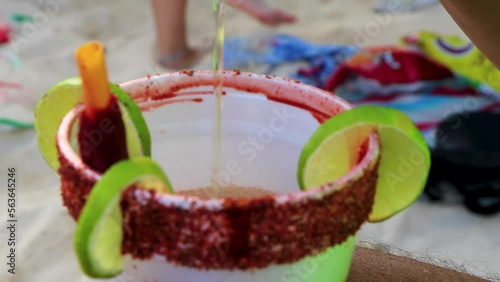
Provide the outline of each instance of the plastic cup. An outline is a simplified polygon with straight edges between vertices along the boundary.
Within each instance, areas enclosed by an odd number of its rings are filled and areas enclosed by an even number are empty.
[[[129,189],[122,197],[122,210],[124,217],[124,250],[126,257],[126,268],[123,274],[109,281],[201,281],[208,282],[293,281],[322,282],[345,281],[348,275],[357,232],[370,213],[374,198],[378,157],[378,140],[375,134],[368,139],[366,152],[348,174],[333,183],[305,191],[300,191],[296,177],[298,161],[303,146],[322,122],[338,113],[350,108],[349,104],[328,92],[287,79],[239,72],[225,72],[224,81],[221,171],[217,176],[219,183],[262,187],[278,195],[251,199],[232,198],[226,199],[205,199],[175,195],[153,195],[139,187]],[[208,186],[211,181],[212,136],[215,98],[212,94],[213,76],[211,71],[196,71],[165,74],[131,81],[121,85],[137,102],[143,111],[152,136],[152,156],[164,169],[176,191]],[[100,175],[82,163],[72,146],[72,128],[81,109],[78,105],[63,119],[58,134],[58,145],[62,166],[60,170],[63,200],[71,215],[76,219],[85,201],[85,196]]]

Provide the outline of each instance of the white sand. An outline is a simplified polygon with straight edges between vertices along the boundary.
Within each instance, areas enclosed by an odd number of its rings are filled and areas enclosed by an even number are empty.
[[[20,82],[27,88],[23,93],[36,100],[53,84],[65,78],[76,75],[72,52],[79,45],[89,40],[101,40],[106,45],[108,53],[108,65],[111,81],[120,82],[154,73],[167,71],[157,68],[154,62],[154,36],[149,1],[135,1],[60,0],[63,4],[48,20],[33,31],[25,30],[27,39],[18,45],[23,64],[22,68],[13,68],[0,60],[0,80]],[[7,167],[16,166],[18,173],[18,263],[15,276],[7,274],[5,261],[6,233],[5,227],[0,228],[1,240],[0,281],[52,282],[57,281],[83,281],[72,248],[72,239],[74,224],[61,204],[58,180],[57,176],[44,162],[38,151],[33,131],[15,131],[0,127],[0,182],[3,188],[0,194],[0,220],[2,226],[6,225],[6,204],[5,180]],[[419,202],[403,213],[381,224],[365,224],[360,235],[411,251],[448,258],[473,270],[500,272],[500,236],[499,217],[483,218],[468,213],[462,207],[433,205],[423,202]],[[299,15],[299,24],[282,27],[278,31],[290,33],[312,41],[327,43],[358,43],[374,45],[395,43],[401,36],[409,32],[425,29],[448,33],[463,34],[441,7],[437,6],[413,14],[394,16],[377,16],[371,13],[371,0],[334,1],[322,0],[293,1],[289,0],[274,0]],[[190,5],[189,39],[193,44],[209,46],[214,33],[214,23],[209,1],[194,0]],[[230,11],[226,20],[227,36],[264,34],[276,31],[262,26],[238,12]],[[0,19],[6,19],[11,12],[35,13],[39,8],[34,4],[47,1],[2,0],[1,4]],[[0,104],[0,116],[14,116],[29,120],[33,110],[11,105]],[[364,29],[368,24],[376,32],[364,42],[357,40],[357,28]],[[208,68],[208,57],[197,68]]]

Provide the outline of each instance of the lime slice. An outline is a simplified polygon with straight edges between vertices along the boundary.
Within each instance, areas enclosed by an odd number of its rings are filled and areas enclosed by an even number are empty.
[[[57,84],[48,91],[41,99],[38,103],[35,112],[35,127],[37,132],[36,136],[39,148],[43,156],[49,165],[56,171],[59,167],[59,163],[56,142],[56,134],[63,117],[76,105],[80,103],[82,94],[81,79],[77,77],[65,80]],[[125,125],[128,151],[130,157],[143,156],[141,155],[151,156],[151,137],[146,123],[139,108],[127,93],[114,84],[110,84],[111,90],[117,97],[120,103],[120,107]]]
[[[38,102],[35,112],[35,119],[36,137],[40,151],[47,162],[56,171],[59,167],[58,154],[56,144],[56,137],[58,128],[63,118],[75,105],[81,101],[81,80],[78,78],[70,78],[59,83],[52,87]]]
[[[151,138],[149,129],[140,109],[133,99],[129,95],[128,93],[115,84],[110,84],[111,92],[115,94],[122,107],[123,118],[125,125],[129,157],[140,156],[142,155],[147,156],[151,156]],[[123,112],[123,108],[127,110]],[[136,141],[140,139],[140,143]]]
[[[348,173],[358,161],[360,148],[367,139],[370,133],[376,131],[380,137],[381,152],[374,206],[368,220],[372,222],[382,221],[398,213],[413,203],[421,194],[425,186],[430,167],[430,153],[424,138],[420,132],[406,115],[398,110],[376,106],[360,106],[335,116],[320,126],[313,135],[303,149],[299,160],[298,173],[298,181],[302,190],[323,185],[332,182]]]
[[[119,204],[122,192],[131,185],[138,182],[146,184],[139,187],[155,190],[161,193],[173,192],[169,181],[159,165],[148,157],[139,157],[133,159],[122,161],[115,164],[103,174],[102,178],[94,185],[78,220],[74,240],[74,247],[81,267],[85,274],[92,278],[109,278],[119,275],[123,270],[123,263],[121,249],[123,235],[121,210]]]

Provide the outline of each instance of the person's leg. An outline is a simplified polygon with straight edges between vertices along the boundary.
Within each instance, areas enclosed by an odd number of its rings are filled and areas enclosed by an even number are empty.
[[[443,6],[454,20],[472,41],[488,58],[497,68],[500,68],[500,52],[498,52],[498,47],[500,44],[500,21],[499,17],[500,9],[500,2],[493,0],[474,1],[468,0],[440,0]]]
[[[187,43],[186,26],[186,10],[187,0],[152,0],[160,56],[158,62],[164,67],[174,69],[180,69],[189,67],[194,63],[202,52],[190,48]],[[228,3],[234,7],[241,10],[258,19],[262,22],[269,25],[276,25],[295,21],[295,17],[279,9],[271,8],[262,0],[229,0]]]
[[[427,263],[408,257],[394,255],[380,250],[357,246],[355,250],[348,280],[353,282],[362,281],[413,281],[417,282],[438,281],[454,281],[481,282],[487,280],[470,275],[462,272],[458,269],[447,268]]]
[[[187,43],[186,28],[186,10],[187,0],[152,0],[153,9],[155,20],[159,52],[160,56],[158,60],[158,63],[167,68],[178,69],[188,67],[193,63],[197,56],[196,51],[190,49]]]
[[[277,25],[285,23],[291,23],[297,20],[295,16],[280,9],[273,8],[269,7],[265,1],[261,0],[229,0],[228,2],[230,5],[247,13],[251,16],[257,19],[263,23],[269,25]]]

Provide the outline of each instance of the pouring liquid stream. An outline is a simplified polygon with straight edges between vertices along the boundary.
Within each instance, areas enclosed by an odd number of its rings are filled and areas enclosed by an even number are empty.
[[[214,195],[219,195],[222,188],[223,189],[226,183],[221,183],[218,178],[221,167],[221,145],[222,123],[222,111],[223,107],[222,102],[223,91],[224,51],[224,16],[227,0],[213,0],[213,7],[215,12],[216,24],[216,37],[214,41],[214,45],[212,59],[214,82],[215,110],[212,141],[213,143],[212,162],[211,175],[211,186],[214,191]]]

